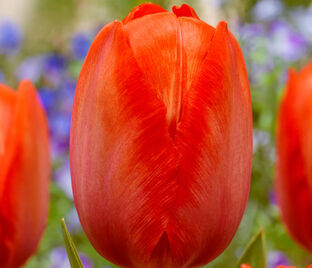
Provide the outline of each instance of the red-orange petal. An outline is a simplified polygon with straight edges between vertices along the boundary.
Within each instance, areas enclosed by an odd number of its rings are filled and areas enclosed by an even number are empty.
[[[184,4],[182,4],[181,7],[177,6],[173,6],[172,9],[173,13],[178,17],[192,17],[198,19],[200,19],[199,18],[194,9],[188,5]]]
[[[245,264],[241,264],[240,268],[252,268],[249,264],[243,263]]]
[[[312,214],[308,212],[312,211],[311,177],[312,173],[311,166],[311,135],[312,111],[311,107],[312,99],[312,79],[312,64],[310,64],[299,73],[292,71],[289,72],[289,80],[287,85],[287,89],[280,104],[278,116],[277,137],[276,136],[277,148],[276,181],[276,189],[282,218],[288,230],[293,238],[309,251],[312,251],[312,231],[311,227],[312,219]]]
[[[183,206],[178,210],[176,222],[181,226],[176,230],[186,230],[185,225],[192,230],[193,238],[188,242],[193,243],[193,249],[196,244],[201,245],[198,257],[194,259],[191,265],[198,266],[202,265],[219,255],[233,238],[245,208],[248,197],[251,166],[252,144],[252,116],[249,85],[246,70],[242,53],[237,42],[228,30],[225,23],[221,21],[215,32],[200,69],[194,79],[190,89],[185,96],[184,110],[179,131],[183,146],[179,149],[184,158],[181,164],[181,174],[184,179],[180,178],[180,183],[190,181],[181,189],[188,189],[195,197],[199,198],[196,211]],[[200,222],[200,228],[193,223]],[[225,222],[223,215],[227,215]],[[230,204],[236,204],[233,208]],[[210,220],[204,221],[204,217]]]
[[[47,221],[48,211],[50,167],[49,144],[47,121],[45,114],[38,99],[34,86],[29,81],[24,81],[20,83],[16,96],[16,104],[14,108],[14,116],[11,128],[13,129],[11,133],[15,138],[15,149],[13,154],[13,158],[5,175],[4,188],[1,198],[0,209],[1,227],[2,231],[1,236],[1,243],[6,249],[5,259],[1,254],[1,267],[16,267],[20,266],[35,252]]]
[[[169,12],[157,5],[152,3],[145,3],[138,6],[131,10],[131,12],[121,21],[125,24],[131,21],[144,16],[152,14],[164,12]]]
[[[16,144],[13,134],[9,132],[11,132],[11,127],[14,113],[14,109],[17,97],[14,90],[4,85],[0,84],[0,123],[1,121],[0,128],[0,161],[1,165],[0,174],[0,199],[1,199],[6,171],[8,167],[9,163],[11,163],[13,151],[15,150],[14,145]],[[14,140],[12,143],[11,140]]]

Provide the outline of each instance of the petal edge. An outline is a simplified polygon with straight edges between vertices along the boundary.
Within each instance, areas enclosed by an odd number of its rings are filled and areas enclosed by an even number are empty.
[[[138,6],[131,10],[130,13],[121,21],[125,24],[131,21],[144,16],[147,15],[159,13],[163,12],[167,12],[166,10],[159,6],[155,4],[151,3],[146,3]]]
[[[172,7],[172,10],[174,14],[178,17],[192,17],[198,19],[200,19],[193,8],[185,4],[182,4],[181,7],[175,6]]]

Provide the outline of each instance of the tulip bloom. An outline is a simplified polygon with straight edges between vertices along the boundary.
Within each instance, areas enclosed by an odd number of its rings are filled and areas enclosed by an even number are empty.
[[[252,268],[249,264],[245,263],[243,264],[241,264],[240,268]]]
[[[17,91],[0,84],[0,199],[0,268],[12,268],[19,267],[35,252],[47,221],[48,211],[50,166],[49,145],[48,129],[45,113],[40,104],[34,86],[28,81],[21,82]]]
[[[292,237],[305,248],[312,253],[312,154],[312,63],[296,74],[292,69],[289,73],[289,80],[279,110],[277,132],[277,155],[276,178],[276,190],[282,219]]]
[[[100,254],[115,264],[125,267],[190,267],[203,265],[215,258],[226,248],[232,239],[242,218],[248,197],[250,180],[252,151],[252,112],[249,86],[243,56],[237,42],[228,30],[225,22],[221,22],[216,29],[201,21],[190,6],[174,7],[171,13],[154,4],[144,4],[135,8],[122,22],[114,21],[103,28],[93,42],[83,65],[77,85],[73,109],[70,143],[70,159],[74,199],[82,226],[92,244]]]

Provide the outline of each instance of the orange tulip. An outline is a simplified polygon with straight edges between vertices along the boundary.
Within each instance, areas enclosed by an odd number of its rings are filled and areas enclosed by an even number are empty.
[[[299,243],[308,250],[312,252],[312,154],[312,63],[299,72],[290,71],[288,84],[279,109],[277,136],[277,155],[276,178],[276,188],[282,219],[292,237]]]
[[[237,42],[228,30],[225,22],[221,22],[216,29],[201,21],[190,6],[184,5],[180,8],[174,6],[172,14],[153,4],[144,4],[135,8],[122,22],[114,21],[103,28],[93,42],[82,68],[77,86],[73,109],[70,143],[70,160],[74,198],[82,226],[92,244],[101,255],[117,265],[127,267],[190,267],[203,265],[217,257],[230,243],[242,218],[248,197],[250,180],[252,151],[252,113],[249,86],[243,56]]]
[[[252,268],[249,264],[245,263],[243,264],[241,264],[240,268]]]
[[[19,267],[35,252],[47,221],[48,211],[50,166],[49,143],[47,122],[45,114],[39,102],[34,86],[29,81],[22,81],[19,86],[18,91],[14,91],[6,86],[0,84],[0,199],[0,268],[12,268]]]

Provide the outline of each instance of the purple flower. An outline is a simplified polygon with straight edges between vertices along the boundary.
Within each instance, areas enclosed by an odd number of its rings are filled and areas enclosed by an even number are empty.
[[[0,54],[3,54],[8,55],[16,53],[20,49],[23,39],[23,35],[22,31],[19,26],[14,23],[10,21],[2,21],[0,24]]]
[[[279,265],[286,265],[284,266],[290,265],[289,261],[287,257],[283,252],[279,251],[271,251],[273,252],[269,252],[268,257],[268,268],[274,268],[278,266]]]
[[[274,190],[272,190],[271,192],[270,190],[268,197],[271,205],[276,206],[278,205],[278,202],[276,194]]]
[[[0,70],[0,83],[4,83],[5,81],[4,75]]]
[[[253,132],[253,151],[254,153],[261,147],[265,146],[269,144],[271,139],[270,133],[258,129],[254,129]]]
[[[60,168],[56,170],[54,178],[55,178],[55,181],[57,184],[65,193],[69,198],[73,199],[73,196],[71,182],[71,177],[70,172],[69,161],[67,160]]]
[[[304,56],[307,52],[307,44],[303,36],[294,30],[286,21],[282,20],[276,20],[271,25],[271,31],[269,41],[268,39],[270,49],[273,56],[281,57],[284,61],[291,62],[298,60]]]
[[[240,23],[238,26],[238,32],[239,38],[243,40],[244,41],[253,41],[249,39],[252,38],[259,38],[264,36],[265,34],[265,29],[263,24],[257,23],[252,23],[248,24]]]
[[[82,230],[82,229],[77,212],[75,208],[74,208],[67,214],[66,219],[67,225],[70,232],[73,233],[81,232]]]
[[[262,0],[257,2],[253,9],[253,13],[256,19],[256,20],[265,21],[269,21],[277,17],[281,14],[283,10],[283,6],[281,2],[278,0]]]
[[[70,125],[71,121],[70,114],[65,113],[61,113],[57,111],[56,112],[48,114],[49,127],[50,129],[51,143],[52,159],[55,159],[63,154],[68,152],[69,146],[69,139]]]
[[[70,268],[70,265],[66,251],[66,249],[62,247],[58,247],[58,248],[53,249],[50,255],[50,259],[51,265],[48,267],[53,268]],[[93,268],[93,265],[89,259],[83,254],[79,254],[79,256],[83,265],[84,268]]]
[[[70,119],[71,121],[70,115],[62,113],[54,112],[49,119],[51,131],[52,138],[55,137],[61,139],[66,139],[69,137],[70,127]]]
[[[294,11],[291,15],[293,21],[299,31],[303,36],[305,39],[311,43],[312,43],[312,29],[311,24],[312,26],[312,8],[311,6],[308,8],[299,8]]]
[[[88,51],[92,41],[89,35],[81,32],[82,33],[77,33],[72,37],[71,42],[71,51],[74,58],[78,60],[83,60],[87,54]]]
[[[45,56],[41,55],[40,56],[36,56],[27,58],[20,64],[16,70],[16,75],[19,81],[23,79],[28,79],[35,83],[38,82],[41,77],[43,72],[44,61],[44,57]]]

